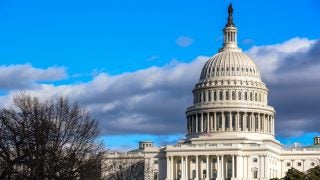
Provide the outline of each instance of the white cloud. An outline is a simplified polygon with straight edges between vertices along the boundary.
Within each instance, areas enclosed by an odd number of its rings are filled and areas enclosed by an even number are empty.
[[[194,41],[192,38],[185,36],[181,36],[176,39],[176,44],[180,47],[188,47],[192,45]]]
[[[99,73],[90,81],[86,83],[61,85],[43,84],[39,83],[37,87],[30,88],[32,94],[44,97],[49,97],[57,94],[68,95],[71,99],[79,101],[83,105],[99,119],[103,134],[160,134],[181,133],[185,132],[185,109],[192,104],[192,89],[194,85],[198,80],[202,67],[209,57],[199,57],[188,63],[183,63],[176,61],[162,67],[152,67],[133,72],[112,76],[105,73]],[[316,120],[320,117],[319,107],[320,101],[319,90],[320,92],[320,55],[316,54],[320,51],[320,41],[310,40],[303,38],[294,38],[285,42],[273,45],[261,46],[255,46],[247,51],[248,55],[254,59],[260,70],[263,78],[270,90],[269,100],[271,105],[275,106],[277,112],[276,116],[277,132],[284,136],[291,135],[296,132],[302,133],[310,131],[315,132],[319,132],[318,123]],[[8,103],[8,99],[17,91],[13,90],[7,95],[0,97],[1,103]],[[24,76],[32,79],[31,84],[40,80],[32,76]],[[55,77],[53,73],[54,79],[59,79],[60,76]]]

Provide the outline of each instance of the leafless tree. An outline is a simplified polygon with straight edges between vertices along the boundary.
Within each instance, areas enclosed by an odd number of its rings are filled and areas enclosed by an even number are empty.
[[[60,97],[44,100],[22,93],[13,98],[13,106],[10,108],[3,108],[0,112],[0,179],[33,179],[37,180],[48,179],[79,179],[84,176],[87,179],[98,179],[100,171],[99,167],[103,153],[103,149],[100,143],[96,143],[99,132],[97,121],[90,116],[89,113],[82,108],[76,103],[72,103],[65,97]]]

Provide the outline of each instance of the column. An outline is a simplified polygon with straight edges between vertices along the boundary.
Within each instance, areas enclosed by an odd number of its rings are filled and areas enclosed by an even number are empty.
[[[210,117],[210,113],[209,112],[205,113],[207,114],[206,118],[207,117],[206,119],[207,123],[207,132],[210,132],[211,130],[210,125],[211,123],[209,115]]]
[[[189,165],[188,160],[188,156],[185,157],[186,165],[185,178],[188,179],[189,179],[189,170],[188,163]]]
[[[245,156],[243,156],[243,175],[244,179],[247,179],[248,175],[247,177],[247,157]]]
[[[232,179],[236,178],[235,177],[235,155],[232,155]]]
[[[194,117],[194,115],[191,116],[192,120],[191,127],[191,132],[193,133],[197,132],[195,130],[195,126],[196,122],[195,124],[196,121]]]
[[[184,156],[182,156],[180,157],[181,161],[181,179],[184,179],[185,177],[185,160]]]
[[[171,167],[170,172],[170,179],[174,179],[174,169],[175,171],[174,166],[174,158],[172,155],[171,157],[170,160],[171,158],[170,165],[170,169]]]
[[[224,179],[224,155],[222,155],[221,158],[221,178]]]
[[[225,131],[225,115],[224,117],[225,113],[224,112],[220,112],[222,113],[222,131]]]
[[[167,164],[166,168],[167,166],[167,172],[166,179],[170,179],[170,175],[171,175],[170,171],[171,167],[170,168],[171,163],[170,158],[169,156],[166,157],[167,163],[165,164]]]
[[[195,179],[198,180],[199,178],[198,174],[199,175],[198,169],[199,167],[199,157],[200,156],[196,155],[196,166],[195,164],[196,168],[195,171],[196,169],[196,175]]]
[[[269,179],[269,171],[268,162],[269,164],[268,160],[268,156],[264,156],[265,168],[265,178],[268,179]]]
[[[236,112],[235,115],[235,130],[238,131],[239,131],[239,112]],[[237,93],[236,92],[236,94],[237,94]]]
[[[258,172],[258,178],[262,178],[262,158],[261,157],[263,156],[259,155],[258,157],[259,157],[258,161],[259,165]]]
[[[274,116],[271,117],[272,121],[272,134],[274,134],[274,126],[275,128],[274,123]]]
[[[251,131],[255,131],[255,126],[254,113],[251,113],[250,118],[251,127]]]
[[[206,158],[206,171],[207,175],[206,173],[206,179],[210,179],[209,175],[210,176],[209,170],[210,172],[209,166],[210,168],[209,159],[209,155],[207,155]]]
[[[243,128],[244,130],[242,131],[248,131],[247,126],[247,113],[246,111],[243,115],[243,125],[244,123]]]
[[[229,130],[232,131],[233,131],[232,118],[232,112],[229,112]]]
[[[258,115],[258,132],[261,132],[261,118],[259,112]]]
[[[203,112],[201,112],[201,119],[200,124],[201,122],[200,128],[200,132],[203,132],[204,130],[204,123]]]
[[[221,175],[220,168],[220,157],[221,156],[217,155],[217,179],[220,179]]]
[[[196,131],[194,132],[198,133],[198,126],[199,122],[198,124],[199,119],[198,118],[198,114],[196,114],[196,125],[195,123]]]
[[[243,160],[242,156],[238,155],[236,155],[236,179],[242,179],[243,177]]]
[[[216,133],[217,129],[217,114],[216,116],[217,112],[214,112],[214,130]]]
[[[209,113],[209,117],[210,121],[209,119],[210,123],[210,132],[212,132],[214,127],[213,116],[211,112]]]
[[[252,179],[251,166],[251,161],[250,156],[247,156],[247,177],[250,179]]]

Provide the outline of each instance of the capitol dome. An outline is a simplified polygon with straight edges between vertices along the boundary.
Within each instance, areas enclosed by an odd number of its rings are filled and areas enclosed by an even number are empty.
[[[268,105],[268,89],[261,79],[260,73],[255,63],[237,46],[237,34],[238,30],[233,22],[232,12],[229,12],[228,20],[223,30],[224,39],[222,48],[220,48],[217,54],[212,57],[205,63],[200,76],[199,82],[195,84],[193,91],[194,100],[192,106],[188,107],[186,112],[187,118],[187,138],[192,139],[201,139],[202,136],[210,136],[210,138],[228,137],[233,138],[236,136],[243,139],[274,139],[274,108]]]
[[[200,81],[202,81],[221,78],[227,76],[233,76],[237,78],[243,77],[247,78],[251,78],[259,80],[261,80],[260,74],[254,62],[245,54],[241,52],[227,51],[222,51],[212,57],[207,61],[202,70],[200,78]]]

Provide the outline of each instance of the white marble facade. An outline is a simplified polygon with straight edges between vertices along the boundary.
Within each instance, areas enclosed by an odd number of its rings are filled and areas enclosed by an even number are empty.
[[[141,142],[138,150],[133,151],[128,153],[137,153],[152,162],[152,177],[163,180],[213,179],[220,180],[224,179],[243,180],[280,178],[284,176],[287,170],[293,167],[301,171],[305,171],[320,164],[320,137],[316,137],[313,146],[306,147],[284,148],[275,138],[275,111],[268,103],[268,89],[261,79],[259,71],[255,64],[237,45],[237,29],[233,22],[233,9],[229,7],[228,22],[223,30],[224,36],[223,46],[218,53],[208,60],[202,70],[199,81],[195,86],[193,90],[194,101],[192,106],[188,107],[186,113],[186,126],[188,134],[185,139],[180,141],[175,145],[169,145],[155,148],[151,142]]]

